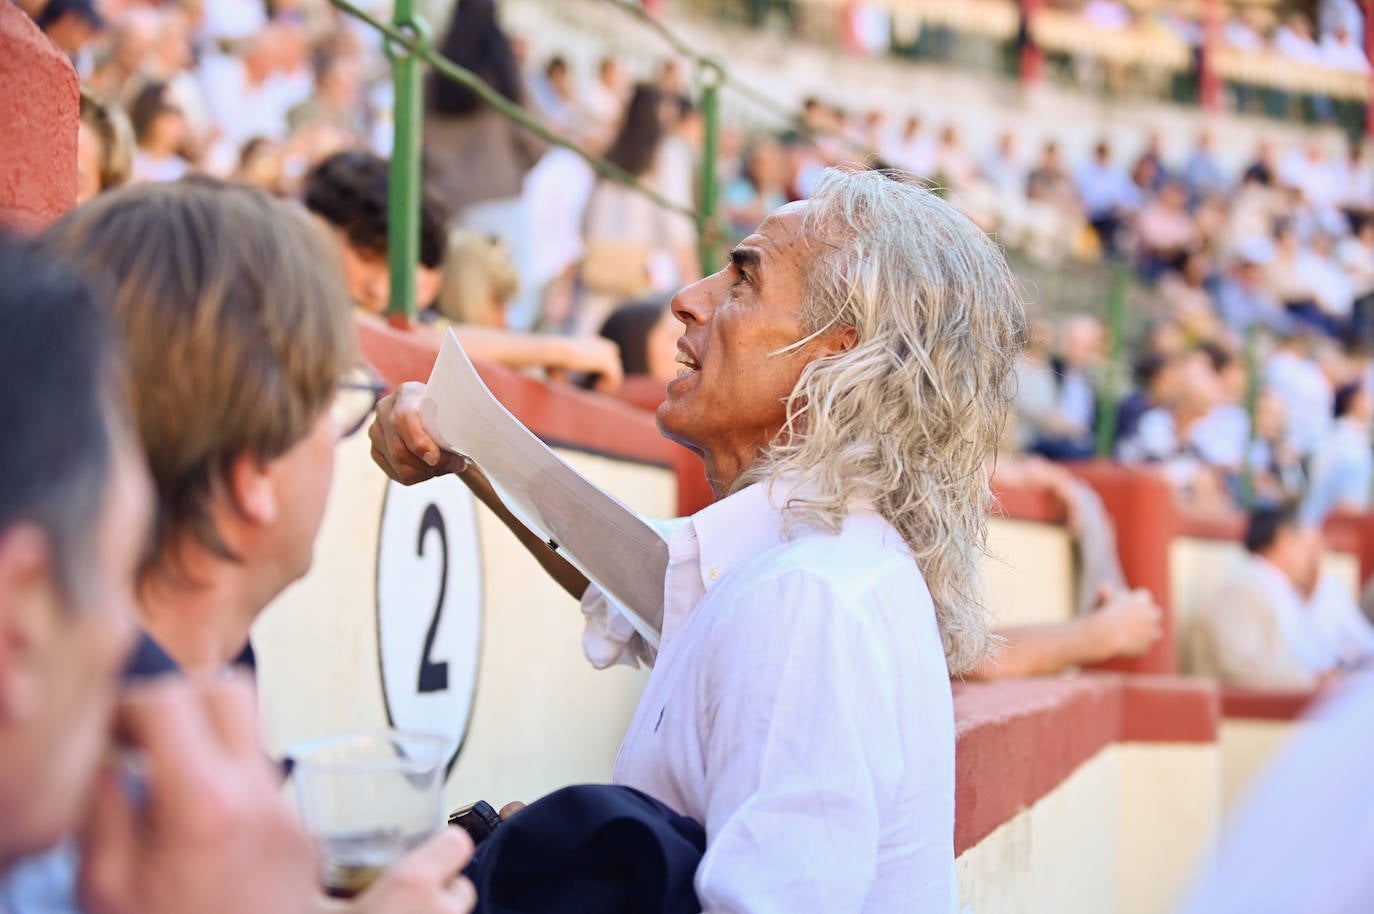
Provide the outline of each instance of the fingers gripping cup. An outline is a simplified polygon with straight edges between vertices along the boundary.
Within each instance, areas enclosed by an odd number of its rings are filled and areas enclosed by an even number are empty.
[[[446,764],[452,743],[434,735],[382,730],[329,737],[298,745],[292,754],[294,787],[305,828],[318,842],[322,860],[322,881],[327,895],[350,898],[364,891],[391,865],[443,825],[442,795]]]

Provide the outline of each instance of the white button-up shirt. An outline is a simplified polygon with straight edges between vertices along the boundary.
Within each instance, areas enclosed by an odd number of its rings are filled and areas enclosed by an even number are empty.
[[[779,510],[791,491],[782,484],[751,486],[672,526],[662,637],[657,656],[594,587],[584,598],[586,652],[594,664],[653,662],[653,671],[618,756],[613,780],[646,792],[705,825],[708,846],[695,880],[699,899],[706,912],[779,912],[945,912],[952,909],[953,888],[954,726],[950,684],[932,601],[922,576],[896,530],[872,509],[852,509],[839,535],[802,530],[789,540]]]

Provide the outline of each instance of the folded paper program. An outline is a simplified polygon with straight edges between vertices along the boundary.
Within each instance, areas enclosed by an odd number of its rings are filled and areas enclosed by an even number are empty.
[[[661,630],[668,548],[662,537],[635,513],[587,480],[524,426],[491,394],[451,330],[445,339],[431,375],[421,409],[427,431],[443,448],[466,456],[482,469],[512,513],[563,555],[615,602],[647,642],[657,647]]]

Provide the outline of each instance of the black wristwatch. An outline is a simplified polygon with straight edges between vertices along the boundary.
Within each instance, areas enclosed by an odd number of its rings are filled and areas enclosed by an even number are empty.
[[[449,826],[460,827],[464,829],[473,841],[474,846],[479,845],[493,833],[502,823],[502,819],[493,807],[485,801],[478,801],[453,811],[448,818]]]

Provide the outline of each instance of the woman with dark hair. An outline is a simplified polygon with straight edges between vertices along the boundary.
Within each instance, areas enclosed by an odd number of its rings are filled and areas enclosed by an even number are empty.
[[[452,226],[500,238],[510,251],[523,279],[530,273],[528,208],[521,196],[525,176],[545,152],[544,142],[468,89],[437,72],[431,72],[427,86],[424,149],[426,180],[453,215]],[[510,102],[528,108],[525,87],[511,42],[499,25],[495,0],[458,0],[439,50],[446,58],[471,71]],[[513,329],[529,330],[538,317],[532,296],[524,293],[510,315]]]
[[[700,266],[696,255],[694,224],[686,216],[664,209],[643,195],[612,180],[601,179],[592,192],[585,217],[586,247],[581,276],[584,293],[576,328],[593,333],[618,303],[651,293],[669,291],[700,277]],[[637,85],[606,158],[669,200],[683,207],[695,208],[694,170],[692,160],[671,143],[665,125],[677,113],[669,109],[678,103],[650,83]]]
[[[136,143],[132,167],[132,179],[136,182],[174,181],[184,176],[190,168],[180,152],[186,136],[185,121],[180,109],[172,100],[166,82],[149,82],[140,89],[129,107],[129,117]]]
[[[430,181],[455,217],[456,224],[498,235],[518,254],[524,223],[519,200],[524,177],[545,150],[543,142],[480,98],[475,92],[435,71],[430,74],[427,88],[425,134],[425,157]],[[494,0],[459,0],[439,49],[444,56],[478,76],[508,100],[523,107],[526,103],[524,86],[511,44],[498,22]]]

